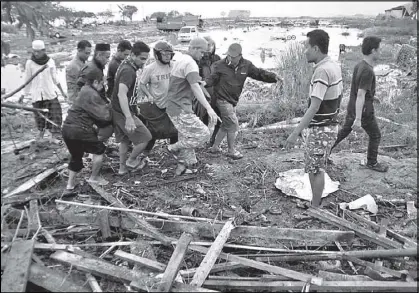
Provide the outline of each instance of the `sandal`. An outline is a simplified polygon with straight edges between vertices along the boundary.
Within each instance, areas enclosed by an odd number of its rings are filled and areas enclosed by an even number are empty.
[[[214,154],[218,154],[222,152],[221,148],[220,147],[214,148],[216,147],[210,147],[209,149],[208,147],[208,152]]]
[[[100,180],[95,180],[87,179],[86,181],[89,183],[95,184],[100,186],[104,186],[108,184],[109,183],[106,179],[102,178],[98,179]]]
[[[133,172],[143,169],[146,165],[147,164],[145,160],[143,159],[141,159],[137,164],[133,165],[128,165],[126,162],[126,166],[131,170],[129,171]]]
[[[227,153],[226,155],[231,158],[235,160],[236,160],[240,159],[244,157],[239,151],[235,151],[232,155],[232,153]]]

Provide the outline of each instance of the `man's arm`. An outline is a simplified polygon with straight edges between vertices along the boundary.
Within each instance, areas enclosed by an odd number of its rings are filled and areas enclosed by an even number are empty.
[[[110,98],[115,85],[115,75],[118,68],[116,64],[115,63],[111,61],[111,62],[109,65],[108,71],[107,74],[107,96]]]
[[[217,64],[213,63],[211,67],[211,73],[204,81],[200,82],[200,83],[206,87],[210,87],[214,86],[219,83],[220,77],[220,73],[219,73]]]
[[[250,64],[248,70],[248,76],[256,80],[265,82],[270,83],[274,83],[280,80],[279,76],[276,74],[272,72],[269,72],[263,69],[259,68],[258,68],[251,63]]]
[[[373,81],[374,73],[367,70],[363,70],[365,71],[362,71],[359,77],[359,83],[355,107],[355,114],[356,116],[352,128],[356,129],[361,127],[361,123],[363,110],[364,107],[366,94],[367,90],[371,90],[372,85]]]
[[[69,98],[74,99],[76,98],[77,84],[76,84],[79,72],[75,66],[68,66],[66,70],[66,77],[67,89],[67,93]]]

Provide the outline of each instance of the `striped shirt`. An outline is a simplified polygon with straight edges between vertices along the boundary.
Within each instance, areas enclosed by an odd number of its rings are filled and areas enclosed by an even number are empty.
[[[337,114],[339,113],[341,98],[342,100],[343,87],[341,69],[339,65],[328,56],[314,66],[314,72],[310,84],[310,97],[316,97],[322,101],[319,109],[308,126],[324,126],[332,124],[337,124]]]

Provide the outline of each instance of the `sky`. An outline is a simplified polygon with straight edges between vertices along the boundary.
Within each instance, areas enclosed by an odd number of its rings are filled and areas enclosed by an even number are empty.
[[[329,17],[341,15],[352,15],[356,14],[373,15],[375,16],[387,9],[401,5],[410,1],[403,1],[395,2],[383,1],[367,2],[362,1],[358,2],[342,1],[337,2],[297,1],[290,2],[276,1],[270,1],[266,2],[258,1],[244,1],[240,2],[218,1],[168,1],[170,2],[149,1],[143,2],[131,1],[113,2],[115,1],[92,2],[88,1],[72,2],[61,1],[60,4],[78,10],[82,10],[90,12],[98,12],[110,9],[117,14],[118,10],[117,4],[135,5],[138,9],[138,13],[134,16],[133,20],[139,20],[146,16],[158,11],[168,12],[175,9],[181,13],[188,12],[196,15],[200,15],[204,18],[217,17],[221,17],[222,10],[228,15],[228,10],[251,10],[251,17],[296,17],[300,16]]]

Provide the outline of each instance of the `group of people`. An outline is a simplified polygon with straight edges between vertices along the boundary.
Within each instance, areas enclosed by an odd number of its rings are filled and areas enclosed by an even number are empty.
[[[105,186],[107,181],[99,175],[108,139],[113,135],[119,146],[119,165],[118,175],[123,175],[143,168],[157,139],[170,139],[167,150],[177,161],[176,175],[181,175],[198,162],[194,150],[207,144],[211,153],[221,153],[220,143],[227,137],[228,150],[226,155],[235,160],[244,157],[236,147],[236,138],[239,128],[236,107],[247,77],[270,83],[284,82],[280,75],[256,67],[248,60],[243,58],[241,45],[237,43],[230,44],[225,58],[221,59],[216,53],[216,43],[209,37],[197,37],[191,41],[187,52],[176,55],[171,45],[165,41],[158,41],[152,49],[155,61],[145,66],[151,50],[148,45],[140,41],[134,43],[124,40],[118,44],[116,53],[111,60],[110,44],[95,44],[92,61],[88,61],[92,48],[90,41],[82,40],[77,45],[77,54],[66,68],[67,97],[58,81],[55,63],[45,52],[45,44],[39,40],[32,42],[33,56],[26,64],[26,75],[28,80],[43,64],[48,64],[47,69],[42,72],[26,86],[25,95],[31,95],[34,108],[46,108],[50,111],[45,115],[34,112],[40,139],[47,128],[56,140],[61,135],[71,155],[67,190],[73,190],[76,185],[76,175],[83,167],[83,157],[86,152],[92,154],[92,171],[88,181]],[[366,37],[361,48],[365,58],[355,68],[347,117],[343,129],[338,133],[337,117],[342,97],[342,79],[340,67],[328,57],[329,36],[324,30],[314,30],[307,34],[306,51],[307,61],[315,63],[309,94],[310,100],[308,109],[301,121],[287,140],[286,147],[291,147],[301,133],[306,145],[305,159],[313,193],[312,205],[319,206],[324,186],[324,171],[331,149],[349,134],[351,130],[362,126],[370,136],[367,166],[378,171],[385,171],[383,165],[377,163],[377,152],[380,134],[374,115],[372,102],[375,92],[375,76],[372,68],[379,54],[380,38]],[[55,85],[71,105],[63,124],[62,112]],[[109,62],[108,70],[105,75],[105,66]]]

